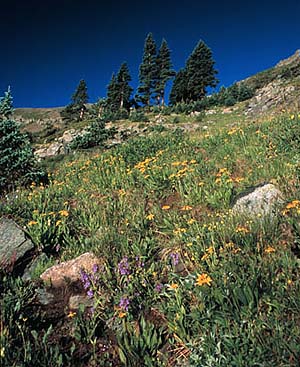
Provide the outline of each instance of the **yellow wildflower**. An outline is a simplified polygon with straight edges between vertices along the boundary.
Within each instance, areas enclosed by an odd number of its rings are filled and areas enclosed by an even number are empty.
[[[67,316],[67,318],[72,318],[76,316],[76,312],[74,312],[70,311]]]
[[[188,211],[192,209],[192,206],[184,205],[186,206],[181,207],[180,210],[183,211]]]
[[[162,205],[162,210],[169,210],[170,208],[170,206],[168,205],[164,205],[163,207]]]
[[[238,226],[235,231],[237,233],[242,233],[246,234],[250,232],[248,228],[247,227],[239,226]]]
[[[35,221],[31,221],[26,225],[31,226],[35,225],[39,222]]]
[[[118,316],[120,317],[118,318],[124,318],[126,316],[126,312],[124,312],[120,311]]]
[[[154,214],[151,213],[147,215],[146,218],[148,220],[153,220],[154,218]]]
[[[169,285],[169,288],[173,290],[174,290],[178,289],[179,285],[177,283],[173,283]]]
[[[192,218],[188,220],[187,223],[187,224],[192,225],[196,220],[193,218]]]
[[[59,213],[60,215],[65,217],[69,216],[69,212],[66,210],[63,210],[59,211]]]
[[[208,274],[204,273],[202,274],[201,274],[197,276],[196,285],[197,285],[201,286],[206,285],[210,286],[212,281],[211,277]]]
[[[275,248],[274,248],[270,246],[269,246],[263,251],[266,253],[274,253],[275,252]]]
[[[203,180],[202,182],[201,180],[198,184],[198,186],[203,186],[204,184]]]

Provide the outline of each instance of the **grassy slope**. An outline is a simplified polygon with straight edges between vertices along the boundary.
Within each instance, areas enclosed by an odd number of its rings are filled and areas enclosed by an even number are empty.
[[[165,133],[132,140],[122,146],[104,153],[96,152],[79,155],[60,165],[52,175],[48,187],[36,187],[20,192],[18,198],[6,207],[5,212],[13,215],[25,226],[40,252],[60,245],[59,253],[50,258],[49,263],[41,263],[35,276],[56,259],[67,260],[87,251],[93,251],[103,259],[104,267],[95,286],[96,313],[87,320],[79,316],[64,319],[65,329],[55,322],[52,334],[73,330],[69,336],[67,347],[63,347],[61,338],[56,337],[57,353],[51,345],[51,336],[46,347],[30,340],[31,316],[28,317],[29,330],[24,324],[22,331],[35,353],[31,357],[56,361],[60,354],[66,365],[74,363],[76,353],[72,356],[70,346],[87,346],[84,365],[118,365],[117,354],[129,366],[151,366],[183,364],[188,358],[192,366],[297,366],[300,356],[300,293],[298,247],[300,233],[299,222],[299,195],[299,118],[294,115],[252,124],[240,121],[237,116],[224,123],[224,114],[210,131],[199,130],[188,135]],[[289,208],[272,223],[264,223],[233,217],[230,210],[232,199],[247,188],[263,182],[274,182],[283,193]],[[4,345],[17,344],[18,329],[5,318],[4,325],[11,328],[10,335],[3,335]],[[7,361],[23,360],[24,348],[7,348]],[[128,275],[120,275],[120,264],[127,263]],[[125,298],[129,301],[128,309],[120,307],[120,301]],[[104,353],[100,351],[103,340],[109,349]],[[102,327],[100,335],[93,330],[96,324]],[[157,357],[164,361],[159,364]]]

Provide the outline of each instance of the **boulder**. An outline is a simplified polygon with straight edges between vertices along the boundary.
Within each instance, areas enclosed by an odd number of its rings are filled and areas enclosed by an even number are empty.
[[[232,210],[234,214],[239,215],[245,216],[253,218],[259,218],[263,219],[267,217],[272,217],[275,215],[278,208],[284,202],[282,193],[274,185],[269,183],[270,184],[264,184],[256,187],[246,193],[242,193],[236,200]]]
[[[87,272],[91,272],[94,264],[100,265],[100,259],[95,256],[93,253],[87,252],[72,260],[60,263],[51,267],[44,272],[40,277],[43,281],[51,283],[52,287],[56,288],[60,287],[64,287],[71,283],[76,282],[80,280],[80,271],[81,269]]]
[[[0,266],[5,269],[13,270],[16,265],[21,267],[25,266],[30,254],[34,249],[34,244],[30,240],[26,238],[25,234],[23,231],[13,220],[5,218],[0,218]]]
[[[68,305],[70,310],[76,310],[82,307],[86,308],[87,307],[92,307],[94,303],[94,300],[90,298],[89,298],[85,295],[74,295],[70,296]]]

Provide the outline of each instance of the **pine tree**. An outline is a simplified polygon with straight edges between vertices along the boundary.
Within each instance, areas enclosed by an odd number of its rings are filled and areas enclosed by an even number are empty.
[[[210,86],[210,87],[214,87],[217,85],[218,81],[214,75],[218,73],[214,68],[215,62],[212,57],[212,53],[210,49],[202,40],[197,45],[188,59],[186,63],[186,67],[188,83],[187,90],[188,88],[188,97],[190,101],[194,101],[202,99],[206,95],[207,91],[206,88]]]
[[[108,109],[112,112],[116,112],[119,108],[120,104],[119,99],[119,93],[120,95],[117,79],[114,73],[113,73],[110,81],[107,87],[107,99],[106,97],[107,105]]]
[[[146,106],[150,106],[150,101],[154,91],[155,87],[155,77],[157,69],[156,68],[156,55],[157,57],[156,45],[151,32],[149,33],[145,41],[142,62],[139,69],[139,80],[140,84],[138,88],[138,93],[136,96],[136,101],[141,103]]]
[[[172,71],[171,53],[167,43],[165,39],[163,39],[156,59],[156,85],[155,89],[157,102],[163,106],[164,106],[165,102],[165,91],[167,81],[176,75],[175,71],[173,69]]]
[[[65,107],[65,108],[61,113],[62,118],[66,120],[75,120],[79,121],[83,120],[85,112],[86,112],[86,107],[85,105],[88,101],[87,86],[85,81],[81,79],[74,93],[71,98],[71,103]]]
[[[13,110],[12,101],[12,97],[9,88],[4,97],[0,99],[0,168],[1,173],[0,178],[0,195],[8,189],[13,188],[18,184],[28,183],[31,181],[41,179],[45,174],[37,168],[32,148],[26,135],[20,132],[19,127],[16,122],[10,118]]]
[[[186,69],[183,68],[176,74],[170,94],[170,105],[174,105],[181,102],[187,102],[188,96],[188,90],[187,88],[188,84],[187,73]]]
[[[129,110],[131,104],[130,100],[133,89],[128,83],[132,80],[130,74],[128,66],[126,62],[124,62],[121,66],[118,72],[116,79],[117,79],[117,83],[119,96],[119,109],[123,109]]]
[[[0,117],[8,119],[12,114],[13,112],[13,98],[11,92],[10,85],[5,93],[5,96],[0,98]]]

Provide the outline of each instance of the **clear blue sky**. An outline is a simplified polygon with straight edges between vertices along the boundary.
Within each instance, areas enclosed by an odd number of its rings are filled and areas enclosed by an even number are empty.
[[[123,61],[127,61],[133,78],[132,85],[135,89],[138,83],[138,70],[142,56],[144,40],[148,32],[152,32],[159,47],[162,37],[166,39],[172,51],[172,59],[176,72],[181,68],[197,43],[201,39],[211,48],[219,73],[220,85],[226,86],[271,66],[295,52],[300,46],[300,0],[289,0],[278,2],[269,0],[249,1],[225,0],[208,1],[194,0],[176,1],[163,0],[139,1],[135,0],[104,2],[98,0],[10,0],[0,6],[0,29],[1,41],[0,64],[0,92],[2,96],[8,85],[11,85],[15,107],[46,107],[67,105],[70,101],[70,97],[81,79],[86,79],[91,103],[106,95],[106,86],[110,79],[112,72],[116,72]]]

